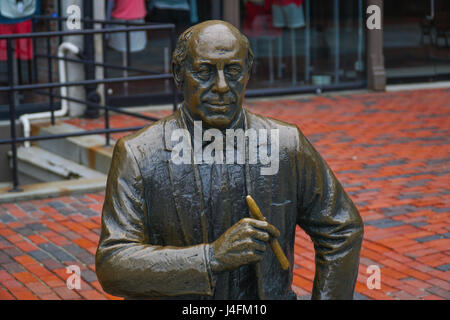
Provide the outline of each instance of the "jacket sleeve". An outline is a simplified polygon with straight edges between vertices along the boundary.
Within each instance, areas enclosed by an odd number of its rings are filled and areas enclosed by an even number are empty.
[[[105,199],[102,215],[102,226],[99,244],[96,254],[96,272],[100,283],[105,291],[115,296],[159,298],[190,294],[199,295],[212,295],[212,288],[209,261],[209,248],[207,244],[203,244],[189,247],[174,247],[153,245],[149,244],[147,209],[142,175],[131,149],[124,140],[120,139],[115,146],[112,162],[108,177]]]
[[[316,269],[312,295],[312,299],[352,299],[358,271],[360,250],[363,236],[363,223],[358,211],[329,167],[320,155],[298,129],[297,169],[298,181],[298,200],[300,205],[298,212],[297,223],[310,237],[314,244]]]

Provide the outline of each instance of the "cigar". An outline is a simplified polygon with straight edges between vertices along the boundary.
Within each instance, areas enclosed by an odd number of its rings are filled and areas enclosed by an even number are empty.
[[[287,270],[288,269],[290,265],[288,260],[285,255],[277,239],[271,237],[269,241],[270,246],[277,259],[280,264],[280,265],[283,270]],[[251,214],[253,218],[259,220],[263,221],[267,221],[265,217],[262,214],[259,208],[253,198],[249,195],[247,195],[246,198],[247,203],[250,209]]]

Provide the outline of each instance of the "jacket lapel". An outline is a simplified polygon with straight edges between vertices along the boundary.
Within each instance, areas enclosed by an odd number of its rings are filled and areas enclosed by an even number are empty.
[[[172,188],[172,193],[184,240],[187,246],[207,242],[207,231],[204,208],[204,202],[202,193],[201,182],[197,166],[192,161],[188,164],[177,164],[172,162],[170,154],[167,161],[169,174],[169,178]],[[178,141],[171,141],[172,132],[176,129],[187,129],[183,120],[179,109],[175,117],[175,121],[166,122],[164,128],[165,150],[171,152]],[[190,138],[186,140],[191,144]]]
[[[249,164],[249,147],[247,141],[245,144],[245,167],[246,177],[245,177],[247,193],[251,195],[261,209],[262,213],[270,223],[271,219],[271,200],[272,190],[271,175],[261,175],[261,164],[259,159],[256,164]],[[270,128],[266,128],[265,124],[260,123],[260,119],[250,115],[245,110],[245,130],[251,129],[256,130],[259,137],[259,129],[267,129],[269,136],[267,140],[267,149],[270,149]],[[258,145],[257,149],[258,153],[261,152],[260,148],[262,145],[258,138]]]
[[[271,186],[271,180],[270,175],[264,176],[260,175],[261,169],[261,164],[258,160],[256,164],[249,164],[249,147],[246,138],[245,140],[245,173],[246,189],[248,194],[252,196],[252,197],[261,209],[262,213],[269,222],[271,221],[271,197],[272,193]],[[263,279],[262,262],[255,264],[255,272],[257,280],[257,292],[259,299],[263,300],[267,298],[265,293]],[[245,130],[251,129],[256,130],[259,138],[259,129],[266,129],[262,123],[259,123],[260,119],[253,116],[246,111],[245,112]],[[258,145],[257,150],[259,155],[261,145],[258,138]],[[270,140],[267,139],[268,149],[270,146]]]

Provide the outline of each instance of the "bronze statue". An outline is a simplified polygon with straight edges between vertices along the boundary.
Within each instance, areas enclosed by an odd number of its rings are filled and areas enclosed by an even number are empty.
[[[291,288],[293,272],[295,229],[297,224],[306,231],[314,243],[316,254],[316,270],[312,299],[352,299],[358,270],[363,225],[359,213],[326,163],[296,126],[251,113],[243,108],[244,93],[251,71],[253,55],[246,37],[230,24],[215,20],[201,23],[189,28],[180,36],[173,56],[172,69],[175,81],[184,96],[183,105],[177,112],[117,142],[109,174],[102,216],[102,230],[96,257],[96,272],[104,290],[112,295],[141,299],[297,299]],[[217,137],[228,132],[245,132],[245,152],[240,152],[239,133],[226,142],[227,162],[216,161],[225,149]],[[264,174],[262,161],[252,161],[254,152],[268,152],[276,164],[271,172]],[[246,201],[247,194],[252,197],[267,221],[253,219]],[[188,133],[184,146],[194,147],[178,153],[180,142],[178,132]],[[205,150],[212,150],[213,161],[200,161],[197,154],[209,155]],[[251,147],[251,130],[259,134],[256,146]],[[204,136],[200,142],[191,138],[200,132]],[[266,132],[275,133],[264,138]],[[266,250],[267,244],[274,250]]]

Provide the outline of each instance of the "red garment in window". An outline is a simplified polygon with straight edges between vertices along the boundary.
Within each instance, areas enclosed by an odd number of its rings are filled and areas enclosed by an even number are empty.
[[[19,38],[21,39],[11,40],[11,45],[15,47],[15,58],[23,60],[29,60],[33,59],[33,46],[32,39],[28,38]],[[0,35],[10,34],[31,33],[32,31],[32,24],[31,19],[25,21],[13,24],[0,24]],[[0,61],[7,60],[7,44],[6,40],[0,40]]]
[[[251,2],[246,2],[245,7],[244,28],[245,29],[251,29],[253,25],[254,21],[255,18],[260,15],[264,15],[267,14],[265,7]]]
[[[265,6],[256,4],[248,1],[245,5],[244,30],[244,34],[249,37],[272,36],[278,36],[282,33],[281,29],[273,27],[272,18],[269,11],[266,10]]]

